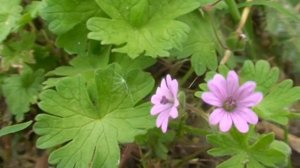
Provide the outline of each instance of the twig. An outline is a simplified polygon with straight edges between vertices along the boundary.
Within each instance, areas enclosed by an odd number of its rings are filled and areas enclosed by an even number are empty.
[[[250,7],[245,7],[243,10],[241,18],[238,26],[236,30],[236,31],[238,34],[242,34],[242,30],[244,27],[246,23],[248,17],[250,13],[251,7],[249,6]],[[252,0],[247,0],[247,2],[250,2],[254,0]]]
[[[251,9],[251,7],[245,7],[243,10],[238,26],[236,30],[235,31],[239,38],[238,39],[238,40],[242,40],[244,38],[240,38],[243,37],[243,33],[242,31],[245,25],[250,13]],[[223,57],[220,63],[220,65],[224,65],[229,59],[232,54],[232,50],[230,49],[226,49]],[[247,0],[247,2],[250,2],[254,0],[252,0]]]
[[[220,65],[224,65],[229,59],[232,54],[232,51],[230,49],[226,49],[225,52],[225,53],[220,63]]]

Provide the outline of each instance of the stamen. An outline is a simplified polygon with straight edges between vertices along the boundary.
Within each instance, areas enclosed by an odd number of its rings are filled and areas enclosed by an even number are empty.
[[[164,96],[163,96],[160,102],[162,104],[166,104],[171,102]]]
[[[236,107],[236,102],[233,98],[232,100],[232,97],[230,97],[224,102],[223,107],[227,112],[232,112]]]

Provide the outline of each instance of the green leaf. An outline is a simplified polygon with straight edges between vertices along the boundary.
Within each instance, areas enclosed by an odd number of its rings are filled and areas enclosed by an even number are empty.
[[[278,123],[278,124],[285,125],[288,123],[289,113],[288,108],[295,102],[300,99],[300,87],[293,87],[293,82],[290,80],[285,80],[280,83],[277,83],[279,78],[279,69],[276,67],[271,68],[269,62],[261,60],[254,64],[250,61],[246,61],[244,64],[240,74],[243,81],[255,81],[257,85],[257,90],[264,93],[264,98],[262,102],[256,107],[254,109],[258,114],[261,118]]]
[[[17,25],[17,23],[21,16],[22,7],[20,5],[21,0],[0,0],[0,31],[0,44],[3,40],[7,39],[6,38],[10,33]]]
[[[0,137],[13,133],[20,131],[24,129],[25,129],[31,125],[32,121],[28,121],[28,122],[18,124],[7,126],[3,128],[0,129]]]
[[[133,59],[129,57],[129,56],[125,54],[116,53],[111,56],[111,61],[109,62],[116,62],[122,66],[126,71],[129,71],[133,69],[145,69],[151,66],[156,63],[156,60],[154,58],[148,57],[140,57]]]
[[[87,37],[88,31],[86,27],[85,23],[82,23],[77,25],[67,32],[59,36],[58,37],[56,41],[56,45],[61,48],[64,48],[66,52],[70,53],[68,54],[73,54],[77,53],[79,55],[83,55],[85,54],[88,47],[88,41]]]
[[[125,73],[118,65],[114,64],[95,72],[94,81],[94,85],[87,85],[85,78],[79,75],[62,79],[56,85],[55,90],[51,89],[46,90],[40,95],[41,101],[38,106],[49,114],[39,114],[36,118],[37,122],[34,126],[34,131],[41,136],[36,143],[39,148],[51,148],[56,146],[60,146],[50,154],[49,161],[52,164],[57,164],[58,168],[72,167],[76,168],[97,167],[110,168],[117,167],[120,160],[120,151],[118,143],[128,143],[133,141],[135,136],[141,134],[145,133],[147,129],[155,126],[154,118],[150,116],[150,104],[146,103],[138,103],[153,89],[154,81],[150,75],[139,70],[134,70]]]
[[[35,44],[35,40],[36,38],[34,33],[26,32],[21,32],[19,35],[2,44],[0,44],[0,54],[2,57],[1,64],[0,68],[1,67],[0,71],[6,71],[10,69],[12,67],[17,68],[21,68],[28,63],[35,63],[34,55],[34,51],[33,48]]]
[[[293,87],[293,82],[290,80],[285,80],[280,83],[274,86],[270,92],[270,93],[266,95],[264,99],[257,108],[258,109],[257,111],[262,118],[276,122],[283,125],[287,125],[288,123],[289,111],[288,113],[287,108],[297,101],[300,100],[300,88],[299,86],[295,87]]]
[[[216,53],[215,48],[213,32],[211,25],[207,20],[208,19],[204,17],[198,12],[194,12],[192,13],[184,16],[179,19],[183,21],[191,27],[191,32],[190,32],[187,40],[186,41],[183,45],[183,50],[175,55],[179,55],[181,57],[191,56],[191,63],[197,75],[202,75],[206,70],[207,69],[212,70],[216,70],[217,68],[218,62]]]
[[[39,16],[39,13],[41,9],[43,3],[40,1],[31,1],[31,3],[25,7],[24,11],[22,12],[24,13],[18,22],[18,28],[19,28],[29,23]]]
[[[49,22],[49,29],[53,32],[60,35],[69,31],[78,24],[83,23],[91,17],[101,13],[101,10],[95,2],[94,0],[83,0],[85,1],[79,0],[45,0],[44,5],[41,11],[41,15],[45,20]]]
[[[46,86],[46,88],[52,87],[56,84],[55,83],[61,80],[61,77],[74,76],[81,74],[89,83],[94,80],[93,77],[94,77],[94,73],[97,69],[106,67],[108,64],[110,51],[110,47],[103,47],[100,55],[92,55],[94,54],[87,55],[83,55],[77,56],[74,58],[69,62],[70,66],[63,66],[59,67],[52,71],[48,72],[47,76],[56,76],[59,78],[50,78],[46,81],[44,83]]]
[[[182,43],[186,38],[189,31],[188,25],[175,19],[182,15],[192,11],[200,6],[200,2],[197,0],[187,0],[185,1],[177,0],[104,0],[96,0],[99,5],[102,9],[111,18],[95,17],[88,20],[87,25],[88,29],[92,31],[88,34],[88,38],[102,41],[102,44],[112,44],[119,45],[112,50],[116,52],[127,53],[130,57],[135,58],[142,54],[153,57],[162,56],[169,56],[169,50],[175,48],[181,48]]]
[[[65,48],[65,50],[71,54],[77,53],[79,54],[83,54],[87,48],[87,40],[88,42],[87,35],[88,31],[85,25],[87,20],[91,17],[96,16],[102,16],[103,12],[94,0],[60,0],[45,0],[43,6],[41,10],[41,15],[49,24],[49,29],[58,35],[57,41],[56,42],[59,47]]]
[[[218,165],[217,168],[245,168],[244,164],[242,164],[246,161],[245,160],[247,161],[247,155],[242,153],[243,154],[236,155],[225,161]]]
[[[4,80],[4,84],[2,86],[3,94],[7,103],[9,112],[10,112],[15,115],[17,115],[17,118],[22,119],[24,114],[30,110],[30,105],[36,103],[38,94],[42,88],[41,82],[42,83],[44,79],[44,71],[42,70],[38,70],[34,72],[29,68],[25,68],[23,72],[19,75],[13,75],[9,77]]]
[[[54,70],[49,72],[47,75],[50,76],[65,77],[70,76],[74,76],[80,74],[84,76],[87,81],[89,81],[93,80],[94,71],[95,71],[100,68],[103,68],[107,66],[109,62],[116,63],[118,63],[126,72],[130,71],[134,69],[145,69],[149,67],[154,64],[156,60],[150,57],[144,57],[133,59],[124,54],[116,53],[112,55],[110,55],[110,46],[102,47],[102,51],[99,52],[102,54],[98,55],[78,56],[71,60],[69,66],[63,66],[59,67]],[[54,86],[56,82],[60,80],[60,78],[50,78],[44,83],[46,86],[46,88],[52,87]]]
[[[255,140],[253,139],[250,140],[246,138],[244,134],[211,134],[207,136],[208,141],[215,147],[208,151],[208,153],[214,156],[233,156],[216,167],[221,168],[225,168],[229,167],[238,168],[248,167],[250,168],[277,167],[286,166],[288,162],[287,161],[291,153],[291,150],[288,145],[282,142],[274,140],[274,134],[266,134],[258,136]],[[245,143],[241,143],[241,138],[246,140]],[[253,138],[253,136],[250,137]]]
[[[174,140],[175,136],[175,132],[172,130],[171,130],[166,133],[162,133],[160,129],[156,128],[155,128],[148,130],[147,134],[143,135],[140,135],[136,137],[136,142],[140,145],[150,149],[149,152],[149,154],[153,157],[159,158],[162,159],[167,160],[168,156],[168,151],[169,151],[168,147]]]
[[[245,61],[240,73],[241,77],[241,79],[243,82],[248,81],[255,81],[257,85],[257,89],[255,89],[264,93],[264,94],[268,92],[273,85],[278,81],[279,77],[279,69],[276,67],[271,68],[269,63],[267,61],[261,60],[260,60],[254,65],[252,61]]]

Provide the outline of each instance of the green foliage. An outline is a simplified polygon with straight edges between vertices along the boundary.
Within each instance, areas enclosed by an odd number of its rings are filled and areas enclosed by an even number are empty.
[[[0,129],[0,137],[13,133],[18,132],[25,129],[31,125],[32,121],[28,121],[28,122],[18,124],[7,126],[3,128]]]
[[[254,141],[246,135],[235,132],[230,134],[211,134],[207,136],[207,140],[215,147],[208,151],[209,154],[217,157],[224,156],[232,156],[231,158],[223,162],[216,167],[218,168],[254,168],[274,167],[286,166],[291,150],[288,145],[282,142],[275,140],[273,134],[265,134],[260,136]]]
[[[270,65],[267,61],[261,60],[257,62],[256,62],[255,66],[253,62],[248,60],[249,61],[245,61],[240,73],[241,77],[244,82],[247,81],[252,80],[250,81],[255,81],[257,85],[257,90],[262,92],[265,94],[269,91],[272,86],[278,81],[279,77],[279,69],[276,67],[271,68]]]
[[[114,44],[119,46],[112,50],[116,52],[127,53],[130,57],[135,58],[142,54],[153,57],[162,56],[169,56],[169,50],[175,48],[181,48],[182,42],[187,38],[187,34],[190,29],[187,24],[184,23],[175,19],[182,15],[192,11],[200,6],[200,2],[197,0],[187,0],[185,1],[177,0],[113,0],[115,1],[108,0],[96,0],[99,5],[102,9],[110,18],[102,17],[95,17],[90,19],[87,23],[87,28],[93,32],[88,33],[88,38],[98,40],[100,40],[102,44]]]
[[[105,46],[107,47],[102,47],[101,51],[98,51],[102,54],[96,55],[92,54],[88,55],[83,55],[77,56],[70,61],[68,66],[63,66],[59,67],[52,71],[48,72],[47,75],[52,77],[45,82],[46,88],[54,86],[56,82],[58,82],[62,77],[75,76],[81,74],[89,83],[93,81],[94,72],[100,68],[104,68],[109,65],[108,62],[115,62],[119,64],[126,72],[130,71],[134,69],[144,69],[154,64],[155,60],[151,57],[131,59],[127,55],[123,54],[116,54],[110,55],[110,46]]]
[[[18,38],[18,36],[2,44],[0,44],[0,54],[2,57],[0,69],[0,71],[6,71],[8,70],[12,67],[17,68],[21,68],[27,63],[31,63],[29,64],[35,63],[34,55],[34,51],[33,48],[35,44],[35,38],[36,40],[35,34],[28,32],[21,32]]]
[[[300,100],[300,88],[299,86],[295,87],[293,87],[293,82],[290,80],[285,80],[280,83],[275,85],[269,93],[265,97],[262,103],[257,107],[257,111],[260,116],[261,117],[265,119],[273,121],[283,125],[287,125],[288,123],[289,109],[287,108],[297,101]]]
[[[10,33],[12,31],[17,27],[17,23],[19,20],[21,16],[22,7],[19,4],[22,2],[19,0],[0,0],[0,31],[0,44],[3,40],[7,39],[6,38]]]
[[[186,57],[191,55],[191,63],[197,75],[202,75],[206,70],[207,69],[212,70],[216,70],[218,63],[218,62],[215,49],[216,48],[213,34],[213,30],[211,26],[211,23],[203,16],[198,12],[194,12],[192,13],[184,16],[179,19],[181,20],[187,24],[188,24],[191,29],[191,30],[185,43],[183,43],[183,48],[181,52],[175,54],[180,58]]]
[[[23,118],[24,113],[28,112],[30,109],[30,105],[36,103],[37,101],[37,97],[42,87],[41,83],[43,82],[44,78],[44,71],[42,70],[38,70],[34,72],[30,69],[30,68],[26,67],[25,68],[21,74],[17,75],[12,75],[4,80],[4,83],[2,87],[3,94],[7,103],[9,112],[10,112],[16,116],[18,120],[22,120]]]
[[[275,67],[276,68],[270,68],[269,62],[263,61],[258,61],[255,65],[250,61],[246,61],[242,69],[240,74],[243,80],[246,81],[251,80],[257,82],[257,90],[264,93],[264,98],[262,102],[255,108],[255,110],[261,118],[275,122],[284,125],[288,125],[288,120],[289,112],[288,107],[298,100],[300,100],[300,87],[293,87],[293,82],[290,80],[285,80],[277,84],[279,76],[279,69]]]
[[[23,14],[18,23],[19,28],[26,25],[27,24],[31,22],[31,21],[39,16],[39,13],[41,9],[43,3],[39,1],[33,1],[28,5],[27,5],[23,12]]]
[[[68,52],[72,54],[75,53],[82,54],[86,52],[87,46],[87,36],[86,38],[88,32],[86,28],[85,24],[88,19],[93,16],[102,16],[102,12],[101,10],[94,0],[60,0],[45,0],[43,6],[41,10],[41,15],[49,24],[49,29],[58,35],[57,44],[59,47],[63,47]]]
[[[166,134],[162,133],[160,129],[155,128],[150,130],[149,130],[147,134],[138,136],[136,137],[136,141],[138,144],[143,146],[150,150],[149,151],[149,155],[152,157],[158,158],[166,160],[168,157],[168,145],[172,142],[174,141],[175,136],[175,132],[173,131],[168,131]]]
[[[150,105],[147,103],[137,105],[153,88],[154,82],[150,75],[139,70],[133,70],[129,72],[124,72],[118,65],[114,64],[104,68],[100,69],[95,72],[94,81],[94,85],[86,85],[86,79],[79,75],[62,79],[56,84],[56,90],[50,89],[45,90],[41,95],[41,101],[38,106],[49,114],[41,114],[36,117],[37,122],[34,126],[35,132],[41,136],[36,143],[39,148],[49,148],[63,144],[63,146],[53,151],[50,156],[49,161],[52,164],[57,164],[57,168],[72,167],[76,168],[97,167],[103,167],[108,168],[117,167],[120,160],[120,150],[117,143],[128,143],[133,141],[135,136],[139,134],[145,133],[148,128],[154,127],[154,119],[149,115]]]
[[[90,17],[98,14],[101,13],[101,9],[98,6],[94,1],[95,0],[87,0],[83,1],[79,0],[46,0],[43,7],[41,11],[41,16],[46,20],[49,22],[49,29],[55,33],[60,35],[69,31],[78,24],[86,22]]]

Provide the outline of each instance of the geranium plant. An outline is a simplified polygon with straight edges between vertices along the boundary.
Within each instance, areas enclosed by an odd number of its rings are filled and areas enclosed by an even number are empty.
[[[0,0],[0,69],[1,95],[0,136],[2,141],[0,148],[0,167],[41,167],[43,162],[45,167],[72,168],[157,167],[212,167],[225,168],[300,167],[295,158],[300,150],[299,128],[300,72],[300,35],[300,25],[299,2],[294,0],[271,1],[265,0],[94,0]]]

